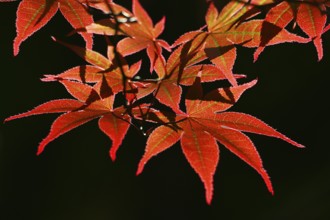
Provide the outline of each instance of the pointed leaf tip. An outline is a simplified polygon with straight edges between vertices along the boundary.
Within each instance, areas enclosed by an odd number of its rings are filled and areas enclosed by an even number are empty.
[[[211,183],[207,185],[211,185],[210,186],[206,188],[205,196],[206,198],[206,203],[209,205],[211,205],[212,200],[213,196],[213,183]]]
[[[38,147],[38,149],[36,155],[38,156],[43,152],[46,145],[43,140]]]
[[[181,144],[182,150],[188,162],[198,175],[204,184],[206,200],[207,203],[210,204],[212,199],[213,193],[213,177],[215,173],[217,165],[219,160],[220,154],[219,148],[214,137],[209,133],[202,130],[194,121],[190,120],[186,125],[189,130],[185,129],[181,139]]]
[[[109,155],[113,162],[114,160],[115,162],[117,151],[121,145],[124,138],[130,126],[131,125],[124,120],[129,120],[129,118],[118,118],[116,114],[115,113],[111,113],[106,115],[99,119],[99,127],[103,133],[107,135],[112,141],[112,145],[109,152]],[[116,112],[116,109],[113,111]]]
[[[263,169],[258,170],[257,172],[260,174],[264,181],[269,192],[273,195],[274,195],[274,192],[272,184],[269,176],[265,169],[261,168]]]
[[[116,149],[112,147],[109,152],[109,155],[112,161],[114,162],[116,159]]]
[[[136,172],[136,176],[140,175],[142,172],[144,168],[145,164],[144,162],[143,164],[141,160],[139,164],[138,163],[138,168]]]
[[[145,152],[143,156],[138,165],[138,169],[137,170],[136,175],[139,175],[143,170],[146,163],[153,157],[171,147],[181,138],[181,134],[175,130],[167,126],[163,125],[159,127],[158,127],[154,130],[152,132],[149,136],[145,150]]]

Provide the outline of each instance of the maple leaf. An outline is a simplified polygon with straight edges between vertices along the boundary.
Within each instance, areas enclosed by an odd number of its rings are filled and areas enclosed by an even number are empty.
[[[125,112],[125,108],[121,107],[113,109],[114,96],[110,96],[106,98],[101,99],[98,89],[79,82],[67,80],[58,80],[64,85],[67,90],[75,99],[63,99],[53,100],[40,105],[27,112],[9,117],[4,121],[6,122],[17,119],[34,115],[53,113],[62,113],[53,123],[50,131],[47,137],[39,144],[37,153],[38,155],[42,153],[47,144],[64,134],[79,126],[84,124],[94,119],[99,118],[98,124],[100,129],[112,140],[112,146],[110,149],[110,156],[115,161],[116,153],[123,140],[130,125],[130,117]]]
[[[223,75],[221,71],[215,67],[210,65],[200,65],[189,68],[194,64],[198,63],[206,58],[203,51],[198,50],[202,47],[197,46],[197,47],[187,45],[183,45],[175,50],[170,56],[167,63],[163,63],[159,64],[163,67],[157,69],[162,70],[161,74],[163,77],[158,79],[157,81],[151,82],[144,88],[140,89],[137,94],[137,98],[141,98],[153,92],[155,92],[154,96],[157,100],[171,108],[175,112],[180,113],[179,102],[180,104],[182,90],[180,84],[187,85],[191,85],[197,75],[198,72],[203,72],[203,81],[213,81],[221,79],[224,79]]]
[[[123,56],[131,55],[145,49],[147,53],[150,63],[150,72],[155,70],[159,77],[164,77],[160,74],[164,71],[158,68],[164,66],[165,59],[162,54],[162,48],[164,48],[168,51],[171,51],[171,47],[165,40],[157,39],[164,29],[165,25],[165,17],[163,17],[154,27],[151,19],[138,0],[133,0],[132,9],[133,13],[122,7],[111,2],[97,6],[94,6],[106,13],[112,13],[114,18],[104,19],[98,21],[78,31],[85,31],[89,33],[105,35],[124,35],[129,37],[127,37],[118,42],[117,47],[118,52]],[[133,21],[129,20],[133,18]]]
[[[132,13],[121,5],[118,5],[109,0],[80,0],[81,3],[86,6],[88,11],[90,6],[91,7],[101,11],[109,16],[108,18],[99,20],[88,25],[82,28],[77,29],[72,33],[79,32],[86,32],[91,34],[106,35],[110,36],[117,35],[128,35],[120,28],[127,22],[131,23],[136,21],[136,19]]]
[[[219,80],[223,80],[227,78],[225,74],[216,66],[212,64],[196,64],[202,62],[207,58],[204,51],[204,43],[205,37],[201,35],[194,40],[193,44],[189,44],[189,43],[182,45],[173,51],[165,64],[164,68],[158,68],[163,70],[162,75],[163,77],[155,81],[151,81],[145,86],[140,88],[136,95],[138,99],[139,99],[153,92],[154,97],[161,103],[171,108],[175,113],[181,113],[179,105],[180,103],[182,91],[181,85],[188,86],[192,85],[199,73],[202,82],[213,82]],[[245,77],[245,75],[234,74],[235,79]]]
[[[79,2],[87,6],[87,8],[90,7],[100,10],[104,13],[108,14],[112,13],[109,8],[110,7],[112,7],[108,5],[111,4],[112,4],[112,0],[79,0]]]
[[[151,158],[167,149],[180,140],[182,150],[189,163],[199,176],[204,184],[207,204],[211,203],[213,192],[213,178],[219,159],[220,152],[216,141],[220,143],[257,171],[263,179],[269,191],[273,193],[272,185],[268,175],[263,167],[261,159],[253,143],[242,131],[279,138],[297,147],[304,147],[293,141],[253,116],[242,113],[234,112],[223,112],[236,103],[243,92],[255,85],[256,80],[250,82],[242,85],[214,90],[204,96],[202,90],[200,77],[197,77],[194,83],[188,91],[185,102],[187,112],[176,116],[175,120],[169,121],[165,124],[158,127],[151,133],[147,141],[145,152],[138,166],[137,174],[141,173],[145,165]]]
[[[224,7],[220,13],[218,11],[212,2],[205,17],[208,31],[199,30],[187,33],[177,39],[173,46],[175,46],[192,41],[192,44],[195,44],[196,38],[203,36],[205,39],[205,52],[207,57],[222,71],[233,86],[237,86],[237,82],[233,74],[233,67],[237,56],[236,45],[240,45],[246,47],[257,47],[261,45],[266,46],[261,43],[268,36],[264,36],[262,30],[263,24],[263,20],[259,19],[244,21],[246,16],[253,17],[258,13],[255,6],[251,4],[245,4],[244,2],[232,1]],[[294,42],[305,43],[310,40],[291,33],[284,29],[281,29],[268,41],[267,46],[287,42]],[[274,31],[270,28],[270,32]]]
[[[136,96],[130,94],[130,90],[137,87],[134,82],[128,81],[140,70],[141,62],[135,63],[129,68],[125,60],[121,57],[117,58],[121,61],[119,65],[117,60],[113,51],[113,46],[108,46],[107,58],[98,52],[81,47],[65,43],[53,37],[53,40],[60,43],[69,48],[91,65],[83,65],[74,67],[60,74],[54,75],[47,74],[42,80],[46,82],[57,81],[63,84],[68,92],[78,100],[54,100],[41,105],[30,111],[17,115],[9,117],[4,121],[8,121],[33,115],[65,112],[55,120],[47,137],[39,145],[37,154],[41,153],[47,144],[63,134],[73,129],[94,119],[99,118],[99,127],[112,141],[112,146],[110,150],[110,158],[115,161],[117,151],[130,125],[131,118],[127,113],[127,109],[122,106],[117,108],[113,109],[113,103],[115,95],[124,89],[123,81],[126,83],[126,98],[130,101]],[[137,112],[141,111],[141,106]],[[93,86],[87,85],[92,83]],[[134,111],[134,108],[129,111]]]
[[[49,21],[56,13],[59,9],[62,14],[65,18],[72,26],[74,28],[81,28],[86,26],[93,22],[93,18],[77,0],[22,0],[17,9],[16,28],[17,35],[14,41],[14,55],[17,55],[19,52],[19,48],[22,42],[49,22]],[[93,39],[91,35],[87,33],[80,33],[84,39],[86,43],[86,48],[92,48],[93,43]]]
[[[297,17],[296,19],[297,23],[302,30],[312,39],[317,51],[318,59],[319,60],[321,60],[323,56],[322,35],[326,26],[327,19],[326,8],[324,4],[315,5],[303,3],[299,5],[297,12]]]
[[[132,11],[138,22],[133,23],[123,24],[121,28],[129,37],[122,39],[118,44],[118,51],[124,56],[132,54],[142,50],[146,49],[150,62],[150,71],[151,73],[154,69],[159,75],[161,71],[156,67],[166,62],[162,54],[162,47],[171,52],[171,49],[167,42],[163,40],[156,38],[164,31],[165,21],[165,16],[153,27],[153,23],[151,19],[147,13],[140,4],[138,0],[133,0]]]
[[[132,100],[131,94],[133,89],[140,87],[140,83],[131,81],[131,80],[138,72],[141,66],[141,61],[134,64],[129,67],[125,59],[118,54],[117,53],[118,58],[114,53],[113,46],[109,45],[107,52],[107,57],[105,57],[101,54],[95,51],[63,42],[55,38],[53,38],[55,42],[59,42],[73,51],[91,65],[83,65],[72,68],[60,74],[56,75],[47,74],[42,80],[45,81],[50,81],[63,80],[63,79],[85,83],[97,83],[97,85],[100,89],[100,94],[102,98],[115,94],[124,90],[127,99]]]
[[[326,10],[326,6],[325,1],[310,0],[310,1],[293,2],[287,1],[280,2],[269,10],[264,21],[262,29],[262,34],[263,38],[254,54],[254,60],[256,61],[259,55],[268,44],[272,39],[292,21],[294,21],[308,36],[313,42],[317,50],[318,60],[321,60],[323,56],[322,38],[321,37],[326,31],[327,15]]]
[[[210,64],[205,64],[195,65],[207,58],[203,50],[203,42],[204,38],[201,36],[199,45],[196,41],[194,45],[184,44],[172,52],[164,67],[160,68],[163,72],[160,74],[164,77],[154,81],[150,81],[148,85],[139,89],[137,93],[137,98],[139,99],[153,92],[154,97],[161,103],[171,108],[175,113],[181,113],[179,106],[182,92],[181,85],[189,86],[192,85],[197,75],[200,74],[202,82],[212,82],[218,80],[224,80],[226,77],[221,70],[214,65]],[[235,75],[236,78],[245,77],[242,75]]]

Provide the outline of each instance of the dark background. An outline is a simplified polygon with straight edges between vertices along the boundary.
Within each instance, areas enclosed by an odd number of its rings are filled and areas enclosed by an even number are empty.
[[[215,189],[212,203],[209,207],[205,201],[203,185],[184,157],[178,144],[150,161],[141,175],[136,177],[135,173],[138,162],[144,151],[145,139],[131,129],[118,153],[118,160],[113,163],[107,155],[111,143],[104,134],[99,131],[96,120],[72,131],[49,144],[41,156],[35,156],[38,144],[47,134],[55,115],[45,115],[23,119],[0,125],[0,219],[9,220],[28,219],[32,218],[45,220],[90,219],[100,220],[111,219],[189,219],[193,218],[214,219],[314,219],[330,219],[330,185],[329,102],[329,52],[330,46],[329,33],[323,36],[325,57],[318,63],[315,49],[311,43],[303,45],[293,44],[285,44],[267,48],[258,61],[253,64],[252,57],[253,50],[239,48],[238,59],[234,69],[239,73],[247,74],[250,79],[258,77],[258,84],[244,94],[233,110],[251,114],[261,119],[291,138],[305,145],[307,149],[298,149],[283,141],[273,138],[250,135],[261,155],[266,169],[270,175],[275,189],[275,196],[270,196],[260,176],[251,168],[221,146],[221,159],[215,176],[214,185]],[[49,36],[63,37],[72,29],[59,13],[52,19],[50,23],[22,44],[20,54],[16,57],[12,57],[12,41],[15,36],[15,13],[18,3],[2,3],[0,7],[1,27],[0,31],[1,121],[11,115],[23,112],[37,105],[52,99],[70,97],[59,83],[42,83],[39,79],[44,74],[56,74],[76,65],[82,64],[82,60],[66,48],[53,42]],[[167,18],[167,27],[161,37],[171,43],[184,32],[197,29],[203,25],[206,6],[203,0],[171,0],[163,1],[141,0],[141,2],[150,13],[154,21],[158,21],[165,14]],[[80,36],[67,39],[80,42]],[[129,8],[129,0],[122,1]]]

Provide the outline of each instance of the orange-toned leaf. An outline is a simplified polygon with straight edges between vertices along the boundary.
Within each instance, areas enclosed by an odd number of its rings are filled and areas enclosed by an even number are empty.
[[[70,99],[60,99],[58,100],[53,100],[40,105],[31,110],[27,112],[12,116],[5,119],[5,122],[13,120],[30,116],[35,115],[53,113],[58,113],[71,111],[80,108],[84,103],[81,102],[76,100]]]
[[[192,126],[187,128],[183,133],[181,140],[181,144],[183,152],[189,163],[199,176],[204,184],[207,204],[210,204],[212,199],[213,193],[213,177],[217,167],[219,159],[219,149],[216,142],[214,137],[208,133],[200,130],[196,131],[196,127]]]
[[[279,138],[298,147],[303,146],[293,141],[255,117],[236,112],[223,112],[236,103],[243,92],[255,85],[256,81],[240,85],[215,90],[204,96],[201,84],[201,73],[198,73],[197,77],[187,93],[185,102],[186,104],[187,113],[180,113],[180,119],[176,117],[166,123],[168,127],[163,126],[156,128],[149,138],[145,154],[139,164],[138,173],[141,172],[146,162],[154,156],[170,147],[180,139],[182,150],[189,163],[200,177],[204,185],[207,203],[211,203],[213,192],[213,179],[219,159],[220,153],[216,141],[220,142],[224,146],[257,171],[263,179],[269,191],[273,194],[273,188],[269,177],[262,164],[262,161],[253,143],[243,132],[250,132],[273,137]],[[173,134],[173,138],[170,138],[169,134]]]
[[[317,50],[318,58],[318,60],[321,60],[323,56],[323,52],[322,41],[321,34],[322,36],[326,23],[327,19],[327,15],[323,12],[326,8],[321,5],[317,6],[309,4],[300,4],[298,8],[297,17],[297,23],[304,32],[312,39],[315,46]]]
[[[92,50],[77,46],[66,43],[57,39],[53,37],[53,40],[67,47],[73,51],[79,56],[89,63],[99,67],[103,69],[109,69],[112,63],[109,60],[99,53]]]
[[[86,10],[78,1],[74,0],[59,0],[59,8],[62,14],[71,25],[73,28],[77,29],[82,28],[93,23],[93,19],[92,17]],[[85,33],[80,33],[81,35],[84,39],[86,43],[86,47],[89,49],[92,49],[93,43],[93,38],[91,34]]]
[[[129,121],[130,123],[130,120],[128,116],[121,116],[116,115],[116,110],[112,113],[110,113],[103,116],[99,119],[99,126],[102,131],[112,140],[112,145],[109,152],[110,156],[113,161],[116,159],[116,153],[124,138],[130,126]]]
[[[223,145],[233,153],[241,159],[248,164],[258,172],[264,180],[265,183],[270,193],[274,194],[273,188],[269,177],[262,164],[262,161],[253,143],[247,136],[240,132],[235,130],[229,129],[225,129],[220,126],[214,127],[209,128],[204,128],[207,130]]]
[[[80,28],[90,24],[93,22],[92,15],[88,14],[84,7],[76,0],[22,0],[17,10],[16,27],[17,36],[14,41],[14,55],[18,55],[19,51],[20,44],[30,36],[41,28],[49,22],[51,18],[55,15],[59,7],[61,12],[71,25],[75,28]],[[87,48],[91,49],[93,44],[93,40],[92,36],[86,33],[81,33],[86,43]]]
[[[226,76],[229,81],[232,85],[236,86],[237,84],[236,80],[233,74],[233,68],[236,58],[237,54],[236,53],[236,48],[233,44],[222,37],[218,37],[220,36],[215,34],[210,34],[207,39],[205,51],[206,54],[211,61],[213,63],[219,68],[221,69]]]
[[[87,65],[84,65],[80,66],[74,67],[60,74],[54,75],[47,74],[40,80],[47,82],[51,81],[55,81],[63,79],[81,82],[86,83],[94,83],[98,82],[102,80],[102,73],[103,69],[100,68],[95,66]]]
[[[297,147],[298,147],[302,148],[303,146],[302,145],[298,143],[293,141],[277,131],[259,119],[247,114],[234,112],[224,112],[222,113],[217,115],[214,119],[215,120],[222,124],[223,127],[226,127],[241,131],[253,133],[267,136],[274,137],[281,139]]]
[[[51,127],[51,128],[50,132],[46,138],[42,140],[38,147],[37,155],[41,154],[43,151],[46,145],[60,136],[79,126],[88,122],[89,121],[101,116],[105,112],[101,111],[88,111],[88,109],[85,109],[85,111],[72,112],[66,113],[58,117],[54,122]]]
[[[58,9],[58,4],[57,0],[49,0],[51,1],[43,0],[23,0],[19,5],[17,11],[16,25],[16,29],[17,35],[14,41],[14,55],[18,55],[19,51],[20,44],[35,32],[44,26],[56,13]]]
[[[162,53],[162,48],[165,48],[167,50],[171,50],[170,46],[168,45],[166,41],[157,39],[158,37],[164,30],[165,18],[163,17],[160,22],[157,23],[155,28],[151,19],[138,0],[133,0],[132,10],[134,15],[137,19],[137,22],[124,24],[120,26],[120,30],[121,30],[129,36],[129,38],[125,38],[120,41],[117,46],[119,53],[123,54],[123,56],[132,54],[140,51],[146,48],[150,63],[150,73],[155,69],[160,78],[163,74],[162,61],[166,59],[164,59]]]
[[[156,128],[149,136],[143,157],[140,161],[138,166],[137,175],[141,173],[146,163],[154,156],[164,151],[179,141],[181,135],[180,132],[175,130],[169,126],[162,125],[162,126]]]

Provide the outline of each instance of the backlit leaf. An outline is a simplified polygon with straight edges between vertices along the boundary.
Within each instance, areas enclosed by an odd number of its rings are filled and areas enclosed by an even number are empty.
[[[74,28],[79,28],[84,27],[88,25],[93,22],[92,15],[88,14],[81,4],[76,0],[22,0],[17,10],[16,27],[17,36],[14,41],[14,55],[17,55],[19,52],[19,48],[22,42],[49,22],[51,18],[55,15],[59,8],[64,17],[65,17]],[[93,40],[92,36],[86,33],[81,33],[86,43],[87,48],[91,49],[93,44]]]

